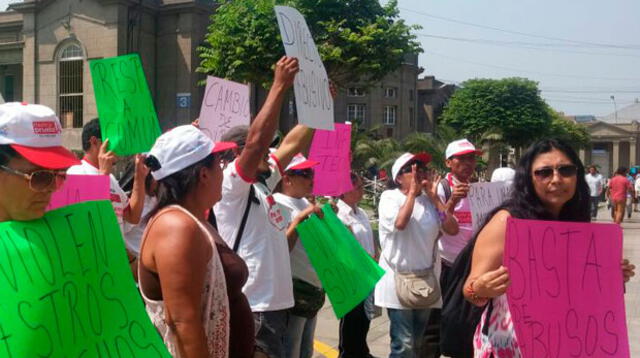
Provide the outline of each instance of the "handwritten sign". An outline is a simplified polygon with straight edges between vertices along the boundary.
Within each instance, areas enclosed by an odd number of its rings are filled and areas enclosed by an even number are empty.
[[[92,201],[73,205],[49,212],[43,218],[28,222],[0,222],[0,333],[0,357],[170,357],[160,337],[147,315],[130,271],[124,245],[112,206],[109,201]]]
[[[200,127],[214,142],[219,141],[223,134],[232,127],[240,125],[250,125],[250,96],[249,87],[246,85],[211,76],[208,76],[206,89],[200,112]]]
[[[621,267],[622,249],[622,230],[617,224],[594,224],[563,222],[549,222],[509,219],[507,226],[507,236],[504,255],[504,262],[510,273],[511,285],[507,292],[508,302],[520,348],[524,358],[567,357],[629,357],[629,349],[625,313]]]
[[[110,180],[109,176],[103,175],[67,175],[64,185],[57,191],[53,193],[50,204],[46,210],[51,210],[77,203],[88,201],[101,200],[110,200]]]
[[[506,199],[507,199],[510,192],[510,187],[504,182],[493,182],[489,183],[474,183],[470,185],[468,196],[471,208],[472,217],[471,222],[475,233],[484,222],[488,214],[497,207]]]
[[[299,59],[299,72],[295,78],[294,89],[299,122],[313,128],[329,130],[334,130],[334,118],[333,99],[330,92],[327,73],[305,19],[296,9],[285,6],[275,6],[276,15],[283,43],[287,55]]]
[[[314,215],[300,224],[296,228],[306,252],[332,304],[333,310],[337,317],[341,318],[368,297],[376,284],[384,274],[384,270],[372,259],[357,241],[353,235],[336,216],[330,205],[326,204],[323,208],[324,217],[321,219]]]
[[[314,167],[314,180],[313,195],[319,195],[338,196],[354,189],[350,177],[351,168],[350,161],[351,125],[347,124],[335,123],[335,131],[319,130],[315,131],[309,154],[309,159],[321,163]]]
[[[103,140],[109,138],[109,149],[118,155],[123,156],[146,152],[148,152],[161,132],[156,113],[145,77],[140,58],[136,53],[123,56],[90,61],[90,67]]]

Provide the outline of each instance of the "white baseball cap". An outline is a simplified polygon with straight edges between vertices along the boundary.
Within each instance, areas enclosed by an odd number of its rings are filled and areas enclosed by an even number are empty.
[[[302,170],[311,168],[314,166],[319,164],[319,162],[307,159],[302,153],[299,153],[294,156],[289,164],[285,169],[285,172],[289,170]]]
[[[478,155],[482,155],[482,151],[476,149],[476,148],[471,142],[466,139],[460,139],[449,143],[446,149],[445,155],[445,159],[449,159],[454,156],[465,155],[465,154],[474,153]]]
[[[431,155],[423,152],[424,153],[411,154],[413,153],[405,153],[400,156],[394,163],[392,167],[392,179],[395,181],[400,170],[408,163],[414,160],[422,162],[426,165],[431,161]]]
[[[62,129],[59,120],[53,111],[47,106],[15,102],[0,104],[0,145],[9,145],[17,152],[31,163],[47,169],[64,169],[81,163],[74,154],[62,146]]]
[[[160,180],[192,165],[204,159],[210,154],[236,148],[238,144],[231,142],[214,142],[199,129],[192,125],[183,125],[175,128],[163,134],[158,138],[149,152],[147,157],[154,157],[159,164],[159,168],[152,168],[152,175],[155,180]]]

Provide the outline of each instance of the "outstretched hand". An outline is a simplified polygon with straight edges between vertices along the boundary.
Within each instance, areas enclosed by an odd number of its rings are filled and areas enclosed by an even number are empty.
[[[289,88],[294,84],[295,77],[299,70],[299,66],[298,59],[294,57],[283,56],[276,64],[275,66],[274,85],[277,84],[284,86],[285,88]]]
[[[107,138],[100,147],[98,157],[98,165],[100,174],[106,175],[110,175],[112,173],[113,165],[116,159],[115,154],[111,151],[107,150],[109,139]]]
[[[629,281],[631,277],[635,276],[635,265],[631,264],[628,259],[624,259],[621,263],[622,272],[623,274],[623,278],[624,282],[628,282]]]

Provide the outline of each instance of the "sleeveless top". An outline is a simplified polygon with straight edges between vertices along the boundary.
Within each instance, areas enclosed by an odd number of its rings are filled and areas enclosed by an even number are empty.
[[[144,249],[144,244],[149,230],[160,216],[172,210],[177,210],[186,214],[194,220],[210,241],[212,249],[212,255],[208,265],[202,295],[202,318],[210,358],[228,358],[229,332],[229,307],[224,272],[213,237],[205,225],[188,211],[180,206],[172,205],[163,209],[150,220],[144,232],[141,244],[141,253]],[[164,302],[149,299],[144,292],[141,281],[139,287],[142,296],[146,305],[146,310],[151,320],[161,336],[170,354],[175,358],[181,358],[175,334],[166,322],[166,314]],[[138,273],[140,277],[140,268],[139,264]]]
[[[485,309],[474,335],[474,358],[520,358],[522,355],[519,349],[517,338],[507,300],[506,294],[493,298],[493,309],[490,317],[487,317],[489,304]]]

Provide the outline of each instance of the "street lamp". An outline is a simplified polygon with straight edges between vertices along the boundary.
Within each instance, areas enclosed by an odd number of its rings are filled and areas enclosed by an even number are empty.
[[[616,125],[618,121],[617,106],[614,95],[611,95],[610,98],[613,102],[614,108],[614,118]]]

